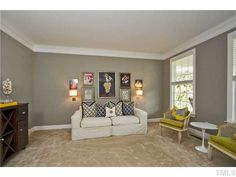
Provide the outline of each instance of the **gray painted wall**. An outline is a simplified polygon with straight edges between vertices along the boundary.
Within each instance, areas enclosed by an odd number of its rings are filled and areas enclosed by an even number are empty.
[[[95,76],[95,86],[96,100],[98,93],[97,89],[98,75],[98,71],[116,71],[116,91],[117,99],[108,99],[114,101],[119,100],[119,72],[127,72],[131,73],[132,81],[132,100],[136,100],[136,106],[148,112],[149,117],[154,117],[159,116],[162,112],[162,62],[158,61],[135,59],[88,56],[72,55],[56,54],[36,53],[34,60],[34,102],[34,121],[36,126],[45,125],[65,124],[70,123],[70,117],[80,104],[80,99],[76,102],[72,102],[68,95],[68,80],[74,78],[79,78],[79,86],[81,89],[82,83],[82,73],[87,71],[94,72]],[[135,98],[134,83],[134,79],[143,79],[144,85],[144,96]],[[104,102],[108,100],[99,99],[98,102]]]
[[[197,120],[210,122],[218,124],[222,124],[227,118],[227,34],[223,34],[219,36],[201,44],[196,47],[196,78],[196,108]]]
[[[132,75],[132,99],[138,102],[136,106],[147,111],[150,117],[159,117],[161,113],[169,108],[169,96],[170,66],[169,59],[163,61],[141,60],[137,59],[117,58],[89,56],[71,55],[38,53],[34,53],[30,50],[1,31],[1,71],[2,79],[9,77],[13,80],[14,86],[13,98],[19,102],[30,102],[30,115],[29,126],[63,124],[70,123],[70,116],[78,107],[80,103],[80,99],[76,102],[72,102],[68,95],[68,79],[75,78],[80,78],[80,89],[82,85],[82,72],[91,71],[95,73],[95,83],[94,87],[97,88],[97,71],[113,71],[117,72],[116,92],[119,97],[119,72],[130,72]],[[227,32],[207,41],[195,46],[196,50],[196,112],[198,121],[208,121],[213,123],[220,124],[226,119],[227,83]],[[133,84],[135,79],[144,79],[144,96],[136,98]],[[100,99],[99,102],[104,102],[108,100]],[[97,89],[95,89],[96,94],[97,99]]]
[[[196,113],[197,117],[193,120],[202,121],[206,121],[217,124],[222,124],[227,118],[227,55],[227,34],[233,30],[222,34],[216,37],[195,46],[196,50]],[[170,101],[169,103],[170,96],[169,94],[170,88],[169,84],[170,80],[170,59],[163,61],[163,76],[164,80],[163,87],[163,110],[168,110]]]
[[[1,80],[5,80],[6,78],[10,78],[13,82],[13,91],[12,98],[17,101],[26,103],[24,102],[30,103],[29,106],[29,127],[32,127],[33,123],[32,117],[33,99],[33,77],[32,72],[33,74],[33,52],[3,32],[1,30]],[[5,95],[3,95],[2,90],[1,90],[0,90],[1,94],[1,99],[5,99]],[[1,86],[0,88],[1,89],[3,88]]]

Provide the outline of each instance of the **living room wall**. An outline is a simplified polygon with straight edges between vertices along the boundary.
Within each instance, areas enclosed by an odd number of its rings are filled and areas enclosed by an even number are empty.
[[[224,123],[227,118],[227,34],[234,30],[231,30],[225,33],[224,33],[193,47],[196,48],[196,117],[192,120],[203,121],[207,121],[211,123],[220,124]],[[163,77],[164,81],[163,86],[163,109],[166,110],[169,108],[170,100],[170,92],[169,94],[170,86],[170,59],[163,61]]]
[[[46,125],[65,124],[70,123],[70,116],[78,107],[81,101],[72,102],[68,95],[68,79],[75,78],[79,78],[79,85],[81,89],[82,72],[87,71],[91,71],[95,73],[95,83],[94,87],[97,88],[97,71],[113,71],[117,72],[116,94],[119,95],[119,72],[130,72],[132,76],[132,99],[136,101],[138,107],[147,111],[150,118],[159,117],[161,113],[169,108],[169,92],[170,66],[169,59],[163,61],[132,59],[89,56],[72,55],[37,53],[33,52],[11,37],[1,31],[1,79],[12,78],[14,86],[13,98],[20,102],[30,102],[29,127],[40,125]],[[197,117],[192,120],[206,121],[218,124],[222,123],[226,120],[227,82],[227,35],[231,30],[196,46],[196,83],[196,113]],[[135,97],[134,85],[134,79],[144,79],[144,97]],[[100,103],[108,100],[100,99]],[[5,97],[1,92],[1,98]],[[97,89],[95,89],[96,94],[97,99]]]
[[[36,53],[34,59],[34,89],[33,93],[34,103],[34,116],[35,126],[47,125],[68,124],[70,123],[70,118],[74,111],[79,108],[81,103],[80,96],[76,102],[71,101],[71,99],[68,95],[68,79],[79,78],[79,90],[82,86],[82,72],[94,72],[94,76],[95,98],[97,102],[115,101],[119,100],[119,76],[120,72],[126,72],[131,73],[131,78],[132,100],[136,101],[136,106],[148,112],[148,118],[159,117],[162,112],[162,61],[139,59],[115,58],[109,57],[87,56],[63,54],[40,53]],[[98,71],[112,71],[116,72],[116,99],[98,99]],[[144,96],[135,97],[134,81],[136,79],[143,79],[144,89]]]
[[[29,49],[5,33],[1,31],[1,67],[0,74],[1,72],[1,77],[0,81],[9,78],[12,80],[13,84],[13,88],[12,99],[22,103],[29,103],[29,127],[30,129],[33,125],[33,119],[32,115],[33,109],[33,77],[32,72],[33,74],[33,57],[34,53]],[[0,92],[1,99],[5,99],[5,95],[0,90],[1,94]]]

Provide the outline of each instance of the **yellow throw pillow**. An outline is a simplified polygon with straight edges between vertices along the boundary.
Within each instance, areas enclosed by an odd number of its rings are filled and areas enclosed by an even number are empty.
[[[185,119],[186,115],[187,111],[188,113],[188,108],[187,107],[185,108],[179,109],[175,106],[172,111],[172,116],[176,118],[175,119],[179,121],[183,121]]]
[[[176,110],[179,109],[175,106],[173,107],[171,113],[173,118],[174,117],[175,119],[176,114]]]
[[[185,118],[186,117],[181,115],[177,115],[176,114],[175,119],[179,121],[183,121]]]
[[[233,135],[233,139],[236,140],[236,133],[234,134]]]

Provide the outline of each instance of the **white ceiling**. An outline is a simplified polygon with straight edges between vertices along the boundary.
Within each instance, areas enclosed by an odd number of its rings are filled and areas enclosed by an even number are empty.
[[[35,45],[39,45],[43,46],[47,45],[79,48],[98,49],[112,50],[130,52],[139,52],[155,54],[163,54],[168,52],[189,40],[210,29],[236,15],[236,11],[2,11],[1,21],[3,25],[21,35],[21,37]]]

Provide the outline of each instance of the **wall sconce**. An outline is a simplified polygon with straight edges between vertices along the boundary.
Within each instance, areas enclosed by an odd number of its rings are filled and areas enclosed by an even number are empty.
[[[78,96],[78,91],[76,90],[69,90],[69,96],[72,97],[72,101],[76,101],[76,97]]]
[[[76,101],[76,97],[78,96],[78,79],[72,79],[70,80],[69,81],[69,96],[72,97],[72,101]]]
[[[136,90],[136,95],[138,96],[142,96],[143,94],[143,90]]]
[[[135,80],[135,84],[136,94],[138,96],[142,96],[143,94],[143,80]]]

